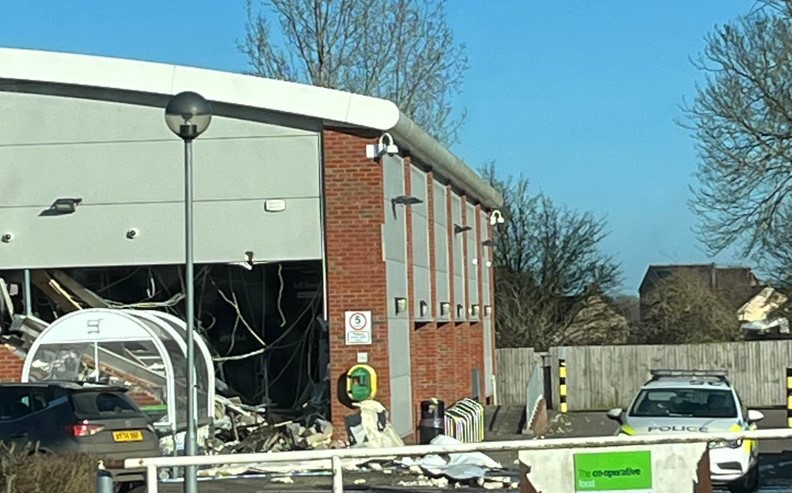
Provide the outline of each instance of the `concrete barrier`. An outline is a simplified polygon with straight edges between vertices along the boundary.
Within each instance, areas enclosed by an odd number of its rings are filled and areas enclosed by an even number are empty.
[[[593,448],[577,448],[550,450],[526,450],[519,453],[521,472],[521,493],[553,492],[558,493],[604,492],[643,493],[680,493],[684,492],[711,493],[710,473],[707,443],[687,443]]]

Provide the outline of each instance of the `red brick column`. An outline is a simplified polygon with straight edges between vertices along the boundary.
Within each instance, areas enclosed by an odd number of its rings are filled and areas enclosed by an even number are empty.
[[[357,352],[368,353],[368,363],[378,374],[378,393],[376,397],[386,408],[390,407],[390,386],[387,329],[387,306],[385,262],[382,257],[381,229],[384,219],[383,175],[381,165],[365,157],[365,145],[376,141],[372,136],[357,135],[344,130],[324,129],[323,134],[324,164],[325,219],[331,394],[331,411],[332,421],[338,433],[344,435],[344,416],[355,413],[342,402],[345,394],[343,376],[348,369],[357,363]],[[344,313],[348,310],[372,310],[373,343],[369,346],[349,346],[345,344]]]
[[[13,347],[6,345],[0,345],[0,382],[19,382],[21,379],[24,362],[24,356],[16,352],[16,351]]]

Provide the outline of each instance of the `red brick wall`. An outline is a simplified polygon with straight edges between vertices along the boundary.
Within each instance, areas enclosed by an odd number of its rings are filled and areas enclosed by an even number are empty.
[[[387,328],[387,307],[385,263],[382,257],[381,228],[384,221],[383,177],[380,165],[365,157],[365,145],[376,142],[373,138],[335,129],[325,129],[323,133],[326,237],[328,309],[331,391],[331,417],[337,431],[344,430],[344,417],[355,412],[346,406],[339,397],[343,398],[343,382],[341,378],[350,367],[357,364],[357,352],[368,352],[368,363],[378,374],[378,393],[376,398],[388,409],[390,391]],[[373,345],[368,346],[345,346],[344,312],[348,310],[372,310]]]
[[[24,360],[23,356],[16,352],[14,348],[6,345],[0,345],[0,382],[19,382],[21,378],[23,368]]]
[[[328,306],[330,333],[332,420],[338,430],[343,430],[344,416],[353,413],[339,398],[340,378],[348,368],[357,363],[357,352],[368,352],[369,364],[378,372],[379,382],[378,400],[390,408],[390,391],[387,329],[387,303],[385,263],[382,257],[381,229],[385,216],[382,167],[365,156],[365,145],[376,141],[375,137],[328,128],[323,133],[324,147],[325,199],[328,276]],[[464,315],[457,320],[456,305],[464,293],[455,293],[454,278],[454,222],[452,216],[452,190],[446,185],[444,196],[435,196],[433,173],[427,174],[426,202],[422,206],[404,207],[406,216],[408,305],[410,309],[410,340],[412,395],[415,426],[419,424],[420,402],[436,396],[450,405],[460,399],[471,395],[471,375],[473,367],[480,369],[484,388],[483,328],[480,322],[472,323],[468,320],[469,296],[465,296]],[[435,321],[429,323],[416,321],[412,237],[412,207],[425,207],[427,214],[431,292],[431,312]],[[440,301],[437,296],[434,221],[434,200],[446,200],[450,293],[451,323],[437,323]],[[479,286],[467,286],[467,271],[463,272],[466,290],[479,290],[480,317],[484,316],[482,278],[486,270],[481,260],[474,266],[471,258],[482,259],[481,232],[484,225],[479,217],[467,218],[467,200],[463,197],[461,204],[462,224],[469,223],[474,229],[461,235],[464,269],[478,268]],[[372,310],[374,339],[372,346],[346,346],[344,339],[344,310]],[[404,157],[405,194],[414,196],[411,172],[413,166],[409,157]],[[467,235],[475,235],[477,251],[468,252]]]

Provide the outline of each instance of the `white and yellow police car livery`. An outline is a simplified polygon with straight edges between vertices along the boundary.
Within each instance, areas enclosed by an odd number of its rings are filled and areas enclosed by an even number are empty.
[[[626,410],[614,409],[608,412],[608,416],[620,424],[618,435],[633,435],[687,433],[712,433],[734,431],[754,430],[763,416],[760,412],[746,409],[724,372],[675,370],[652,370],[651,378],[639,391]],[[724,442],[711,442],[709,448],[711,475],[713,483],[727,485],[732,492],[748,492],[756,489],[758,482],[757,448],[755,440],[736,440]]]

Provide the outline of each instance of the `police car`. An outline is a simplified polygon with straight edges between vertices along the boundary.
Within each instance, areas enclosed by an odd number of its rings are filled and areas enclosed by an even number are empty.
[[[765,417],[760,411],[746,409],[742,404],[738,395],[728,380],[725,372],[672,370],[651,370],[651,378],[639,391],[627,409],[612,409],[607,416],[620,424],[618,435],[640,435],[660,433],[709,432],[742,431],[756,429],[756,424]],[[729,490],[736,493],[753,491],[758,485],[757,447],[754,440],[737,440],[725,442],[711,442],[709,446],[712,483],[728,485]]]

